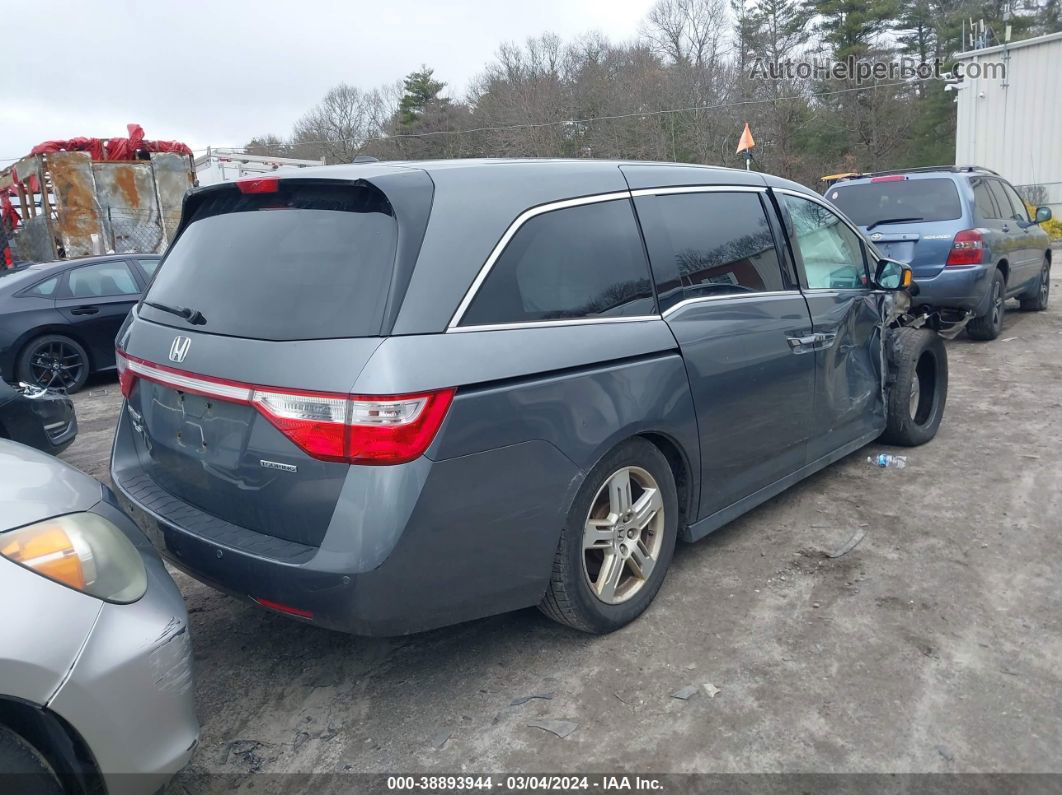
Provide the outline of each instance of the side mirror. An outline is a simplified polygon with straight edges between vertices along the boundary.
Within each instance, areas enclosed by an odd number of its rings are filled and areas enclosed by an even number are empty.
[[[894,260],[882,258],[878,260],[874,281],[876,287],[883,290],[894,291],[910,287],[913,281],[911,267],[907,264]]]
[[[1045,206],[1041,206],[1036,209],[1035,218],[1035,223],[1040,224],[1044,223],[1052,219],[1052,212],[1050,208]]]

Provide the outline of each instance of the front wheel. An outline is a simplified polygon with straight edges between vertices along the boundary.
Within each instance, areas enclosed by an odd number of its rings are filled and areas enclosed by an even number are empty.
[[[1051,263],[1045,254],[1044,261],[1042,267],[1039,281],[1036,287],[1035,292],[1020,299],[1020,306],[1023,311],[1042,311],[1046,310],[1048,306],[1050,286],[1050,271]]]
[[[63,788],[53,769],[42,754],[20,735],[0,724],[0,773],[12,779],[12,784],[17,784],[16,790],[23,795],[62,795]]]
[[[933,330],[901,328],[891,332],[891,357],[894,379],[889,390],[886,411],[886,428],[881,438],[883,442],[905,446],[916,446],[931,440],[936,434],[943,416],[948,387],[948,367],[946,350],[942,339]]]
[[[553,573],[540,608],[550,618],[585,632],[603,634],[621,628],[644,612],[660,588],[673,555],[678,525],[678,502],[674,476],[667,461],[659,449],[646,440],[637,438],[624,442],[604,457],[590,472],[573,501],[555,555]]]

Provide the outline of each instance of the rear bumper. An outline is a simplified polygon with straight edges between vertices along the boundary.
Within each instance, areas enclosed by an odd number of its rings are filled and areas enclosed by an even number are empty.
[[[344,490],[320,547],[301,545],[218,521],[162,490],[143,474],[134,456],[131,424],[123,411],[116,436],[111,473],[123,504],[171,564],[214,588],[242,598],[282,605],[306,614],[302,620],[328,628],[363,635],[402,635],[538,604],[548,582],[565,507],[581,472],[572,462],[548,442],[531,441],[440,461],[425,458],[397,467],[351,467]],[[379,478],[385,469],[386,488],[368,478]]]
[[[945,266],[936,276],[926,277],[915,275],[914,279],[919,289],[919,294],[913,299],[916,306],[926,305],[972,311],[978,316],[987,310],[989,301],[989,289],[994,266],[984,265],[971,265],[967,266]]]

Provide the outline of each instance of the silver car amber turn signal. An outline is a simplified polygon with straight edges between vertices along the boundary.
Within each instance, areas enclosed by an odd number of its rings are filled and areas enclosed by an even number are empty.
[[[144,595],[147,585],[147,575],[141,555],[122,531],[105,518],[93,513],[75,513],[60,516],[0,534],[0,556],[61,584],[106,601],[123,604],[135,602]]]

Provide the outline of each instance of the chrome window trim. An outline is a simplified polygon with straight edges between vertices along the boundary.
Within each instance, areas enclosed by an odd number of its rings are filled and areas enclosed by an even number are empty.
[[[802,296],[801,291],[796,289],[777,291],[768,291],[704,296],[685,299],[667,309],[661,316],[665,319],[685,307],[691,305],[726,300],[747,300],[753,298],[788,296]]]
[[[553,211],[567,208],[632,198],[630,191],[620,191],[555,201],[530,208],[521,213],[509,226],[491,252],[459,304],[447,327],[447,332],[456,331],[467,309],[496,262],[515,234],[528,221],[537,216]],[[512,324],[493,324],[494,326],[509,327],[521,324],[517,321]],[[484,326],[476,327],[468,327],[482,330]]]
[[[720,192],[743,192],[766,193],[766,186],[721,185],[694,185],[692,186],[678,186],[642,189],[638,189],[631,192],[633,197],[697,193]]]
[[[662,316],[658,314],[650,315],[596,318],[581,318],[559,319],[536,321],[527,321],[469,326],[464,326],[449,328],[447,332],[460,333],[489,331],[525,329],[559,327],[575,325],[593,325],[657,321],[661,320]]]

